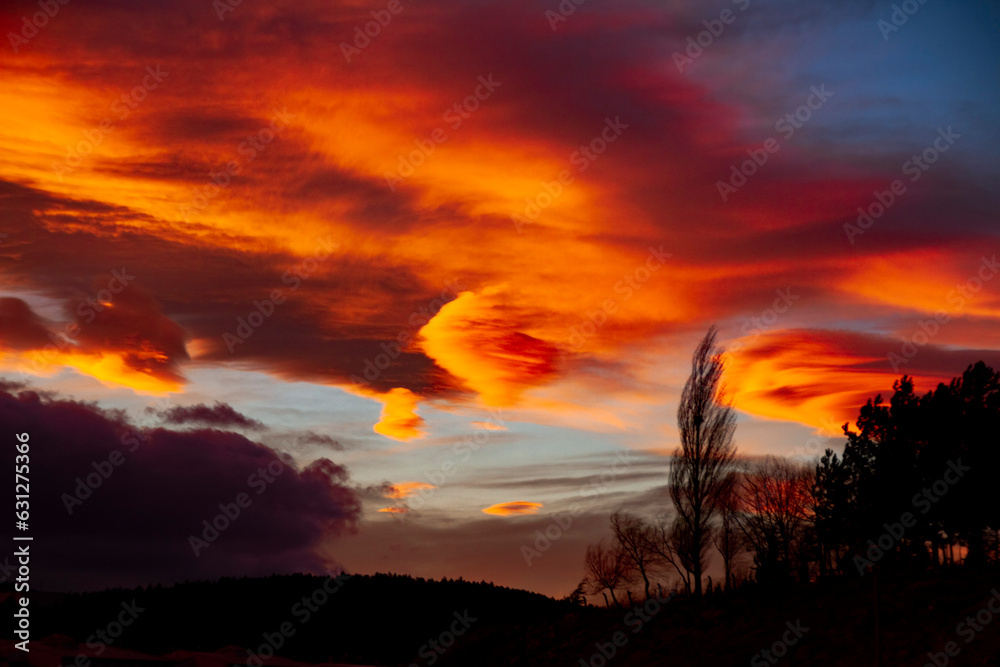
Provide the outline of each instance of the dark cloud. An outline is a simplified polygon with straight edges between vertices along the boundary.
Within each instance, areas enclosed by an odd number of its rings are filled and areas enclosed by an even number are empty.
[[[141,431],[118,413],[105,412],[91,404],[0,389],[0,429],[9,434],[28,433],[30,438],[32,564],[45,587],[52,589],[92,589],[112,585],[131,585],[227,575],[265,575],[273,572],[322,571],[329,559],[316,554],[319,549],[329,550],[328,539],[353,530],[360,511],[358,497],[347,484],[348,470],[323,458],[299,470],[288,457],[235,433],[218,430],[177,431],[163,428]],[[235,518],[195,555],[190,536],[205,537],[203,521],[224,525],[222,504],[231,514],[242,493],[250,500]]]
[[[123,351],[133,369],[155,371],[174,380],[181,377],[180,364],[187,359],[186,341],[203,339],[202,361],[239,360],[258,368],[301,379],[344,384],[365,373],[365,361],[383,353],[382,345],[396,341],[403,332],[412,341],[419,327],[413,323],[442,292],[443,285],[429,285],[411,269],[387,257],[364,258],[346,253],[303,279],[286,274],[303,260],[285,253],[198,245],[168,229],[141,230],[117,224],[142,217],[126,208],[106,206],[99,202],[61,198],[27,186],[0,180],[0,231],[10,231],[0,254],[9,253],[10,263],[2,268],[15,280],[30,284],[50,297],[65,300],[66,315],[80,326],[79,341],[91,349]],[[448,389],[447,377],[421,352],[405,350],[369,384],[379,392],[403,385],[425,394]],[[230,353],[222,335],[236,332],[240,317],[245,318],[277,288],[287,299],[262,326]],[[45,334],[40,318],[10,304],[8,318],[18,317],[18,341]],[[129,286],[112,296],[110,308],[100,306],[115,272],[129,276]],[[45,223],[52,211],[70,214],[74,229]],[[350,309],[353,318],[330,317],[335,309]],[[253,245],[248,239],[235,235],[228,239],[235,245]],[[337,320],[332,330],[328,320]]]
[[[215,405],[198,404],[174,407],[158,412],[159,416],[168,424],[197,424],[215,427],[237,427],[252,430],[262,430],[267,427],[260,421],[247,417],[226,403],[216,401]]]
[[[42,347],[48,343],[48,330],[40,317],[35,314],[27,303],[19,298],[0,298],[0,346],[17,350],[36,349]]]
[[[956,348],[930,342],[918,346],[911,343],[912,353],[908,347],[904,356],[903,351],[906,340],[882,334],[837,330],[809,329],[790,329],[764,335],[740,353],[755,361],[779,358],[799,350],[804,342],[813,345],[825,355],[814,360],[817,365],[825,365],[832,370],[838,363],[862,371],[883,371],[922,376],[951,378],[959,375],[969,365],[981,360],[995,368],[1000,366],[1000,350]],[[781,390],[789,397],[793,391],[798,396],[817,396],[823,394],[822,385],[818,387],[786,387]],[[900,355],[899,369],[893,369],[889,353]],[[815,381],[822,383],[822,377],[817,377]]]
[[[49,322],[37,315],[25,301],[15,298],[0,298],[0,347],[25,352],[33,368],[42,369],[61,354],[89,355],[93,359],[106,352],[118,354],[124,367],[151,377],[174,382],[183,380],[179,365],[188,359],[185,346],[186,334],[182,328],[162,313],[158,302],[149,291],[135,284],[135,277],[124,266],[107,274],[96,276],[89,291],[67,301],[66,309],[71,314],[70,321],[63,323]]]
[[[182,327],[161,312],[160,304],[151,292],[137,284],[131,284],[135,279],[135,274],[129,274],[125,265],[120,268],[94,278],[91,291],[94,296],[76,301],[72,311],[79,327],[78,342],[83,350],[112,350],[120,352],[126,365],[134,370],[158,377],[178,380],[182,378],[180,364],[189,359],[185,345],[187,334]]]
[[[339,451],[344,449],[344,446],[338,441],[328,435],[309,431],[297,436],[297,442],[301,445],[318,445]]]

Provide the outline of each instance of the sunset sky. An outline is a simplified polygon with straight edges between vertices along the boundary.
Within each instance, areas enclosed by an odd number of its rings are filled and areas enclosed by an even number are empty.
[[[677,445],[676,406],[695,345],[713,323],[730,351],[726,381],[740,420],[735,441],[741,453],[813,457],[861,405],[906,372],[923,392],[980,359],[1000,368],[1000,285],[998,257],[1000,58],[1000,5],[976,0],[888,2],[695,1],[333,2],[52,0],[3,3],[0,24],[0,377],[50,395],[50,403],[0,402],[6,422],[52,429],[33,433],[36,450],[48,450],[51,495],[36,493],[70,548],[90,540],[119,560],[65,566],[52,554],[51,588],[331,567],[486,580],[562,596],[580,581],[585,545],[605,535],[608,513],[622,507],[650,517],[669,504],[664,488],[669,452]],[[187,539],[246,483],[249,453],[293,467],[205,555],[193,555]],[[160,434],[141,446],[71,515],[59,497],[114,446],[89,434],[130,425]],[[548,528],[561,536],[529,564],[521,549]],[[165,549],[177,557],[154,565],[146,556]],[[139,529],[177,515],[169,531]],[[129,521],[107,518],[131,504]]]

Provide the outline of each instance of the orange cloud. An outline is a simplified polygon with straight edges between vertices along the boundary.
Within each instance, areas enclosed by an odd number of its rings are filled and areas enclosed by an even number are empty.
[[[408,508],[400,507],[386,507],[378,510],[378,512],[382,513],[403,514],[410,512]]]
[[[0,299],[0,354],[6,367],[30,374],[43,376],[50,375],[62,368],[69,367],[109,385],[127,386],[135,391],[160,394],[182,390],[184,379],[176,366],[188,358],[184,343],[185,334],[177,324],[159,312],[159,305],[149,293],[137,286],[129,285],[127,278],[124,284],[115,283],[115,293],[107,289],[96,290],[97,298],[68,302],[66,309],[79,316],[74,321],[56,324],[39,317],[25,301],[14,298]]]
[[[51,360],[106,381],[148,391],[179,390],[189,353],[204,367],[234,362],[289,378],[344,386],[378,355],[391,356],[367,390],[347,389],[383,404],[375,432],[402,441],[425,435],[418,402],[470,390],[486,405],[526,407],[532,420],[579,427],[582,405],[589,420],[624,428],[634,406],[648,403],[664,364],[640,353],[643,346],[675,331],[764,307],[773,288],[794,285],[833,296],[837,306],[866,306],[1000,318],[993,285],[956,306],[947,293],[979,269],[958,261],[955,242],[939,250],[864,256],[845,245],[818,243],[809,227],[830,228],[884,181],[862,169],[798,169],[792,152],[724,205],[715,196],[715,181],[738,157],[745,160],[747,101],[721,102],[708,81],[677,77],[634,45],[650,36],[646,12],[615,17],[621,49],[580,49],[579,34],[607,27],[601,20],[539,40],[515,5],[493,8],[488,21],[512,46],[495,74],[503,84],[456,125],[441,114],[478,87],[479,64],[494,61],[491,41],[455,42],[481,14],[415,8],[409,31],[389,31],[361,63],[327,62],[330,76],[311,76],[338,25],[346,33],[366,12],[348,2],[307,7],[310,20],[289,53],[286,40],[270,40],[274,18],[289,8],[240,8],[241,38],[204,24],[188,50],[159,53],[166,79],[134,106],[115,102],[142,82],[149,45],[170,37],[171,9],[155,10],[141,32],[125,31],[114,56],[91,49],[123,16],[83,10],[74,22],[56,21],[0,75],[0,105],[18,110],[0,130],[0,198],[11,237],[0,249],[3,279],[21,292],[63,296],[78,289],[94,272],[134,261],[142,268],[141,280],[169,307],[169,318],[144,304],[110,303],[79,342]],[[864,390],[892,386],[881,349],[861,359],[833,345],[808,354],[786,349],[734,364],[730,375],[743,383],[736,401],[750,412],[813,423],[853,408]],[[579,148],[604,127],[591,103],[625,93],[635,105],[621,118],[629,129],[595,160],[579,163]],[[221,337],[278,287],[287,299],[252,339],[227,352]],[[0,331],[3,347],[23,352],[47,345],[45,324],[26,320],[18,331]],[[287,107],[289,124],[272,141],[246,155],[245,138],[270,126],[273,109]],[[386,182],[437,127],[446,134],[402,182]],[[455,278],[470,288],[426,321],[442,282]],[[993,208],[969,196],[969,206],[933,209],[959,224]],[[316,239],[329,237],[341,246],[330,261],[314,262]],[[995,341],[995,327],[988,321],[962,345]],[[233,159],[239,168],[220,188],[208,178]],[[231,68],[191,68],[225,54]],[[664,27],[686,25],[668,13],[650,13]],[[567,67],[594,72],[587,80],[566,80]],[[651,245],[674,254],[668,263],[649,257]],[[633,380],[651,366],[658,370],[646,383]],[[427,51],[425,43],[440,44],[448,58]],[[371,88],[370,71],[383,72],[378,89]],[[522,230],[511,224],[539,208]],[[934,342],[966,331],[955,326]],[[83,77],[76,63],[92,65]]]
[[[423,429],[425,421],[417,412],[421,396],[406,388],[397,387],[385,392],[380,392],[358,384],[345,385],[341,384],[340,388],[347,392],[361,397],[375,400],[383,404],[379,420],[373,427],[373,431],[390,438],[403,441],[422,438],[425,434]]]
[[[543,507],[543,503],[530,502],[526,501],[515,501],[511,502],[497,504],[481,509],[483,513],[499,516],[507,516],[537,514],[539,509]]]
[[[135,358],[121,353],[109,352],[103,352],[95,354],[69,353],[59,355],[54,362],[72,367],[85,374],[91,376],[105,384],[126,386],[136,391],[160,394],[167,392],[177,392],[182,390],[183,384],[180,380],[167,377],[157,376],[149,367],[142,370],[135,368]],[[161,363],[164,359],[155,353],[148,353],[145,357],[156,363]]]
[[[424,489],[429,489],[438,488],[431,484],[420,482],[414,482],[401,482],[390,486],[383,495],[383,497],[393,499],[403,499],[411,496]]]
[[[419,397],[407,388],[395,388],[376,397],[383,402],[380,420],[372,429],[376,432],[396,440],[409,440],[423,437],[424,433],[421,429],[424,424],[423,418],[416,414]]]
[[[905,373],[913,377],[918,386],[927,389],[961,372],[968,360],[955,359],[951,371],[940,368],[940,353],[927,348],[915,357],[913,364],[897,371],[892,368],[888,355],[901,347],[898,340],[876,335],[842,331],[784,330],[763,334],[759,338],[736,341],[743,344],[739,352],[727,354],[726,382],[735,408],[745,412],[769,418],[797,422],[816,427],[830,434],[839,433],[839,425],[856,418],[859,407],[880,392],[884,397],[892,393],[892,384]]]
[[[952,249],[935,248],[915,250],[853,261],[849,269],[842,272],[841,289],[857,298],[873,303],[929,313],[944,312],[952,316],[960,314],[1000,319],[1000,298],[991,283],[997,275],[996,253],[983,254],[982,243],[962,245],[958,254]]]
[[[148,370],[138,370],[131,364],[134,360],[121,353],[109,351],[88,353],[72,351],[67,352],[48,350],[38,350],[26,353],[13,353],[0,351],[0,368],[42,376],[50,375],[65,367],[73,368],[83,374],[94,378],[106,385],[127,387],[138,393],[160,394],[182,391],[183,380],[173,377],[160,375]]]
[[[443,368],[462,381],[470,389],[478,393],[483,403],[489,406],[512,406],[524,390],[554,377],[558,350],[554,345],[525,333],[513,319],[514,309],[508,301],[506,287],[494,286],[478,292],[464,291],[454,300],[444,306],[419,332],[422,349]]]

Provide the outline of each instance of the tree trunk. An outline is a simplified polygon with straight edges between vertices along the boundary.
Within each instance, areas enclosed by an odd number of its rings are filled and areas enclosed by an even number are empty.
[[[966,540],[967,546],[966,558],[964,559],[963,564],[972,567],[979,567],[985,564],[985,550],[984,529],[974,529]]]
[[[700,599],[702,595],[701,568],[701,555],[702,537],[701,514],[700,472],[701,446],[700,438],[701,432],[701,415],[698,414],[695,435],[695,455],[693,465],[693,502],[694,524],[693,528],[692,563],[694,578],[694,594],[696,599]]]

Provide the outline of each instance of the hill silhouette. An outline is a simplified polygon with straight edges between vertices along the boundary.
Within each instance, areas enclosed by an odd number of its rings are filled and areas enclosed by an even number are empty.
[[[264,666],[270,659],[258,649],[290,622],[295,631],[274,654],[309,662],[343,662],[393,667],[410,665],[550,667],[611,664],[627,667],[675,664],[700,666],[773,664],[762,655],[795,626],[801,634],[783,656],[782,665],[875,665],[875,579],[844,577],[778,593],[763,586],[749,584],[730,594],[710,593],[699,603],[687,596],[625,608],[584,607],[521,590],[458,580],[423,580],[400,574],[353,575],[307,618],[293,607],[322,587],[326,577],[298,575],[232,579],[85,593],[37,597],[37,637],[61,633],[81,643],[120,614],[123,602],[142,609],[114,646],[158,655],[175,650],[214,651],[225,646],[240,648],[234,655],[257,655]],[[881,665],[923,665],[954,641],[961,652],[948,665],[1000,665],[1000,614],[974,634],[957,632],[957,626],[980,612],[997,592],[996,574],[951,566],[932,576],[907,574],[880,577],[877,586]],[[445,635],[463,616],[472,622],[452,643]],[[433,650],[430,641],[444,638],[449,647]],[[8,614],[11,600],[0,605]]]
[[[112,646],[161,655],[177,649],[211,651],[232,644],[266,656],[258,647],[278,644],[276,655],[309,662],[350,662],[387,665],[420,662],[421,649],[428,656],[436,652],[428,643],[453,629],[464,634],[481,626],[499,627],[515,618],[518,623],[536,623],[559,617],[570,605],[542,595],[481,582],[445,579],[438,581],[393,574],[322,576],[301,574],[253,578],[224,578],[217,581],[186,582],[174,585],[67,594],[33,594],[34,637],[61,634],[83,643],[98,640],[94,634],[117,618],[125,605],[139,609],[134,619]],[[4,615],[13,614],[13,598],[0,605]],[[287,637],[280,636],[283,623],[294,632]]]

